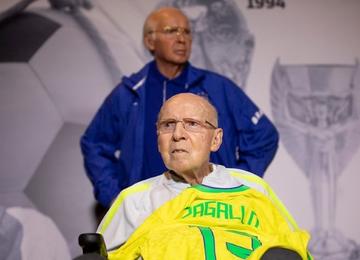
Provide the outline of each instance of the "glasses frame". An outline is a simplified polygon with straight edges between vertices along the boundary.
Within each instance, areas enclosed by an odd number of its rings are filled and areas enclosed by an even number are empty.
[[[148,34],[157,33],[161,33],[169,37],[173,37],[182,35],[182,36],[190,38],[192,37],[192,34],[191,29],[178,26],[165,26],[160,30],[152,30],[148,32]]]
[[[206,120],[205,121],[201,121],[193,118],[183,118],[182,120],[170,119],[163,120],[159,122],[156,123],[156,127],[159,133],[173,133],[175,130],[178,123],[181,123],[184,129],[188,132],[194,132],[196,133],[201,132],[202,129],[210,129],[214,130],[218,128],[210,122]],[[197,123],[200,127],[198,130],[192,129],[186,124],[188,122]],[[173,128],[165,129],[162,128],[161,125],[167,123],[174,123],[174,127]]]

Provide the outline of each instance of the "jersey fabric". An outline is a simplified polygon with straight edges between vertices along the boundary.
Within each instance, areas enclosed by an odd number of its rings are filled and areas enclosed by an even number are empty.
[[[149,126],[146,121],[146,97],[155,86],[148,84],[148,79],[156,76],[150,67],[156,61],[152,61],[146,65],[138,72],[128,77],[124,77],[119,85],[115,87],[100,107],[81,139],[81,148],[84,158],[84,162],[87,174],[94,187],[95,198],[104,206],[110,206],[120,191],[133,184],[162,173],[163,171],[156,172],[157,168],[164,165],[153,166],[149,172],[145,167],[150,164],[155,164],[159,160],[144,162],[144,145],[148,142],[143,138],[156,137],[156,132],[153,124]],[[216,108],[219,114],[219,127],[223,129],[225,137],[219,150],[211,155],[211,161],[228,167],[244,169],[262,176],[275,154],[278,147],[279,136],[275,127],[268,118],[254,103],[239,86],[230,80],[218,74],[197,68],[188,63],[182,83],[187,92],[206,97]],[[163,104],[163,99],[170,98],[170,89],[179,83],[167,79],[157,81],[163,91],[162,95],[158,96],[157,103]]]
[[[97,232],[103,235],[108,249],[116,248],[125,243],[133,232],[158,208],[168,201],[174,198],[187,188],[192,187],[188,184],[175,181],[163,174],[140,182],[122,191],[116,199],[98,227]],[[224,166],[212,164],[212,172],[204,178],[202,184],[207,186],[221,188],[231,188],[245,185],[263,194],[271,201],[282,214],[292,227],[297,228],[296,222],[289,213],[265,180],[252,173],[238,169],[226,168]]]
[[[143,260],[174,259],[202,259],[206,260],[225,259],[259,259],[266,250],[272,247],[281,247],[293,250],[299,253],[303,259],[308,259],[307,246],[309,238],[309,234],[290,224],[286,217],[266,195],[245,185],[231,188],[215,188],[202,185],[196,185],[185,190],[174,199],[166,203],[153,213],[134,233],[120,249],[110,252],[109,260],[122,259],[137,259],[141,256]]]

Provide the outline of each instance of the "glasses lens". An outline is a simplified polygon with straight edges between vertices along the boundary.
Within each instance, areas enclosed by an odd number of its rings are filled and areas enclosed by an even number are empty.
[[[176,121],[174,120],[167,120],[160,122],[158,126],[159,130],[159,131],[167,133],[167,132],[171,132],[175,129],[176,123]]]
[[[163,29],[163,33],[169,36],[175,36],[179,35],[188,36],[186,37],[191,36],[191,30],[187,28],[177,27],[165,26]]]
[[[203,126],[203,125],[200,121],[193,119],[183,119],[185,129],[188,131],[197,132],[201,131],[201,130]]]
[[[172,119],[161,121],[157,126],[159,131],[163,133],[171,133],[175,130],[177,123],[181,122],[185,130],[191,132],[200,132],[205,128],[210,128],[214,129],[217,128],[207,121],[205,121],[205,123],[195,119],[189,118],[185,118],[182,120],[176,120]]]

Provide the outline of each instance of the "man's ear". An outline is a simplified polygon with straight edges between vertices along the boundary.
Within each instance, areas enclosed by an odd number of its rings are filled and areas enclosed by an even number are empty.
[[[155,39],[154,35],[148,35],[144,37],[144,44],[145,46],[151,53],[154,52],[155,49],[154,44],[154,39]]]
[[[214,134],[212,140],[211,146],[210,149],[212,152],[216,152],[220,147],[222,143],[223,131],[223,129],[219,128],[218,128],[214,130]]]

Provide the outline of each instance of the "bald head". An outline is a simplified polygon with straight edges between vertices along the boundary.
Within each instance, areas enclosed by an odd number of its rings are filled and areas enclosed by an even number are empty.
[[[158,121],[158,147],[164,162],[167,168],[175,173],[188,183],[195,184],[201,183],[204,177],[211,171],[211,167],[209,167],[210,153],[215,152],[221,147],[223,133],[222,129],[217,127],[217,113],[215,108],[204,97],[189,93],[182,93],[172,97],[165,102],[160,111]]]
[[[176,16],[180,16],[187,20],[189,20],[188,19],[184,13],[179,9],[172,7],[163,7],[156,10],[155,10],[149,14],[144,23],[143,30],[143,37],[145,38],[149,33],[154,31],[157,27],[160,22],[164,20],[170,19],[172,17]]]
[[[216,108],[206,99],[204,97],[190,93],[182,93],[173,96],[164,103],[159,113],[158,117],[158,121],[162,120],[163,115],[168,113],[170,111],[174,111],[175,108],[182,108],[178,111],[182,111],[183,114],[191,113],[192,115],[196,114],[197,119],[201,119],[209,121],[213,125],[217,127],[218,125],[218,116]]]
[[[147,18],[144,24],[143,33],[143,42],[145,47],[153,56],[160,73],[169,79],[174,78],[179,75],[185,66],[186,62],[190,59],[191,52],[192,36],[189,21],[185,15],[178,9],[171,7],[163,7],[152,12]]]

